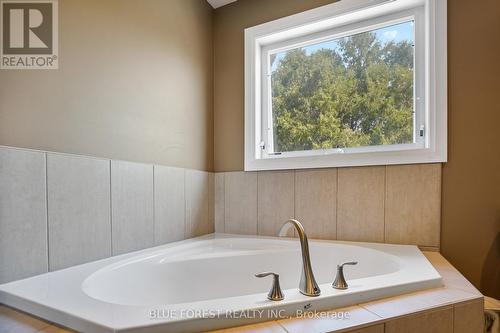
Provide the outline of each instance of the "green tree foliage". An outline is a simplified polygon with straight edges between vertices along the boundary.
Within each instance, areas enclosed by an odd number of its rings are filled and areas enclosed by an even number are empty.
[[[413,47],[408,41],[381,43],[374,33],[368,32],[340,39],[336,49],[324,48],[308,54],[305,50],[300,48],[288,51],[278,64],[272,75],[272,102],[275,151],[292,151],[373,145],[411,143],[413,136]]]

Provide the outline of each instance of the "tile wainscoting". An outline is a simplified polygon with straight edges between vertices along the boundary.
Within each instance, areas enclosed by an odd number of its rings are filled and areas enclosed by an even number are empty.
[[[275,236],[280,225],[287,219],[294,217],[303,223],[310,238],[409,244],[418,245],[428,250],[438,250],[440,245],[441,164],[382,166],[311,170],[248,172],[227,172],[215,174],[215,231],[228,233]]]
[[[439,249],[441,190],[441,164],[433,164],[258,172],[228,172],[218,173],[74,155],[6,147],[0,147],[0,283],[7,282],[112,256],[217,231],[238,234],[274,235],[285,220],[294,217],[303,222],[310,238],[416,244],[428,250]]]
[[[129,162],[74,155],[4,147],[0,147],[0,284],[23,278],[165,243],[213,232],[214,228],[213,210],[208,206],[213,200],[214,173],[195,170]]]

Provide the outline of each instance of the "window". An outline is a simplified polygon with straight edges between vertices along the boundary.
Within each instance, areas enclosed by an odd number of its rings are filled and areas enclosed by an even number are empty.
[[[397,0],[393,1],[355,0],[345,0],[330,5],[247,29],[245,35],[245,170],[258,170],[436,162],[446,162],[446,2],[437,0]]]

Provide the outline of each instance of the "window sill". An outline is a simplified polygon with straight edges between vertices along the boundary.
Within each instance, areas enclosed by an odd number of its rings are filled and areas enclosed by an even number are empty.
[[[278,155],[267,158],[255,159],[245,159],[245,171],[279,170],[294,169],[305,169],[318,168],[341,167],[366,166],[383,165],[408,164],[434,163],[447,162],[447,152],[444,150],[418,149],[412,150],[404,150],[390,151],[370,152],[348,153],[335,153],[316,155],[294,156]]]

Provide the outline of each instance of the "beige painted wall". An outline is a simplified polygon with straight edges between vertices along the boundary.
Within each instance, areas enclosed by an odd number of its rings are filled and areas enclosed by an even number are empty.
[[[238,171],[243,170],[244,164],[244,53],[244,29],[259,24],[333,2],[333,0],[241,0],[215,10],[213,31],[214,31],[214,145],[214,159],[215,171]]]
[[[110,158],[153,163],[206,170],[213,169],[212,54],[212,8],[203,0],[59,0],[59,45],[60,53],[59,70],[37,71],[0,70],[0,145],[12,146],[91,155]]]
[[[500,152],[498,136],[500,120],[499,85],[500,69],[498,36],[500,32],[500,3],[496,0],[484,0],[480,4],[467,0],[448,1],[449,7],[449,161],[443,168],[441,245],[443,254],[483,292],[500,298]],[[332,0],[241,0],[216,10],[214,18],[214,65],[215,171],[234,171],[243,170],[244,148],[244,108],[243,29],[248,27],[332,2]]]
[[[482,292],[500,299],[500,129],[500,46],[499,42],[500,30],[500,0],[483,0],[479,2],[464,0],[448,0],[449,16],[449,124],[449,162],[443,167],[442,222],[442,253],[477,286],[480,286]]]

